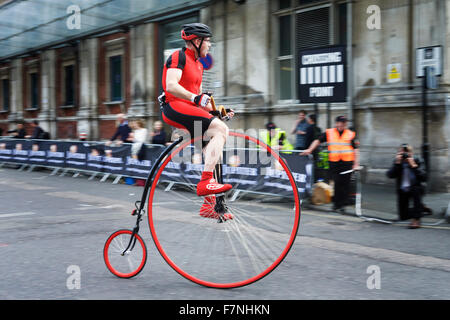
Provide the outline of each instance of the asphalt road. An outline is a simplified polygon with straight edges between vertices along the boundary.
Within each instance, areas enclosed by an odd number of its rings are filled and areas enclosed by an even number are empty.
[[[142,224],[141,233],[147,245],[149,256],[144,270],[136,277],[128,280],[117,278],[106,269],[102,255],[103,246],[107,237],[115,230],[134,227],[135,219],[129,215],[144,188],[125,185],[114,185],[110,182],[88,181],[86,177],[50,176],[48,171],[20,172],[14,169],[0,168],[0,299],[168,299],[172,300],[189,299],[203,300],[214,299],[250,300],[279,299],[297,300],[310,299],[450,299],[450,227],[440,226],[410,230],[403,226],[383,225],[361,221],[357,218],[303,209],[298,237],[288,256],[276,270],[262,280],[245,287],[228,290],[206,288],[190,282],[173,271],[160,256],[151,240],[146,220]]]

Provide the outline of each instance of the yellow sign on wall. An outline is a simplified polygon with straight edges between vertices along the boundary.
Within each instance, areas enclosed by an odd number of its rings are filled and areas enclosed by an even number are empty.
[[[394,64],[388,64],[387,67],[387,82],[390,83],[400,82],[401,80],[401,65],[400,63],[396,63]]]

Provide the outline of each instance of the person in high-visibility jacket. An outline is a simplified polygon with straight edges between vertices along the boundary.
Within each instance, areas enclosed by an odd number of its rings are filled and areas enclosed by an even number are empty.
[[[287,138],[286,132],[279,128],[277,128],[275,124],[270,121],[266,126],[266,130],[260,131],[260,140],[265,143],[273,149],[279,151],[293,150],[294,148]],[[289,151],[285,153],[290,153]]]
[[[354,131],[347,129],[347,118],[344,116],[337,116],[334,128],[327,129],[318,139],[314,140],[308,148],[302,155],[308,155],[322,143],[327,142],[328,150],[328,158],[330,169],[331,177],[334,183],[333,210],[344,214],[344,207],[348,204],[348,198],[350,191],[350,185],[351,175],[349,170],[359,170],[359,143],[356,138],[356,134]],[[341,174],[345,172],[349,173]]]

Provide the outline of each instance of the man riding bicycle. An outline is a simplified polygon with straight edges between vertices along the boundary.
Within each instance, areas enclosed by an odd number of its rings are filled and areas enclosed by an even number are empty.
[[[209,27],[200,23],[183,24],[181,35],[186,44],[184,48],[173,53],[167,60],[163,68],[162,83],[165,96],[165,102],[162,107],[163,120],[168,124],[175,127],[187,130],[193,138],[200,134],[210,137],[209,143],[203,149],[205,160],[204,170],[200,181],[197,185],[197,196],[205,196],[205,201],[200,211],[200,215],[207,217],[214,217],[215,213],[209,214],[215,202],[215,194],[224,193],[233,187],[229,184],[220,184],[213,177],[213,171],[220,158],[228,133],[228,128],[224,122],[214,117],[210,112],[212,110],[210,93],[202,93],[202,84],[203,66],[199,59],[201,57],[206,57],[211,45],[210,40],[212,34]],[[232,110],[227,114],[231,118],[234,114]]]

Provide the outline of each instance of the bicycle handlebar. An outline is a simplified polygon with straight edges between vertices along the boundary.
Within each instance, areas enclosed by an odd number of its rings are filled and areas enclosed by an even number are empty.
[[[227,111],[224,106],[220,105],[218,110],[215,104],[214,98],[211,95],[211,102],[210,100],[213,110],[214,111],[210,112],[210,113],[216,116],[221,120],[225,121],[229,121],[230,119],[231,118],[227,115]]]

